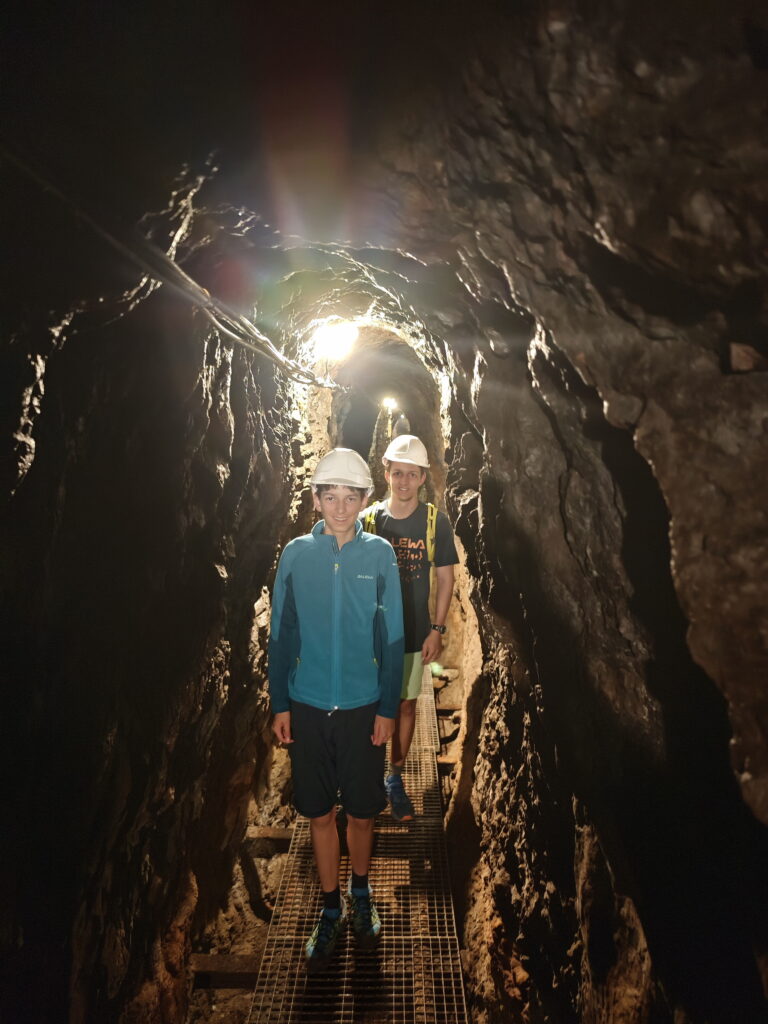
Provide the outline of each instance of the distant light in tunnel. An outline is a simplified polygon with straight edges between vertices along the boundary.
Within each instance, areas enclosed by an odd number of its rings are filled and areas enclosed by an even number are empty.
[[[384,397],[381,402],[381,406],[388,412],[391,414],[398,408],[398,404],[395,398],[389,397]]]
[[[332,322],[327,322],[318,327],[311,339],[317,359],[321,359],[338,361],[344,358],[350,351],[359,335],[359,329],[355,324],[348,321],[337,320]]]

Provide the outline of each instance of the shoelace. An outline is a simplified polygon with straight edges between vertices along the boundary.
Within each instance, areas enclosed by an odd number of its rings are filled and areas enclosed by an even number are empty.
[[[355,896],[355,917],[358,928],[368,929],[371,924],[371,903],[369,895]]]
[[[320,920],[320,927],[318,935],[317,945],[325,944],[333,937],[333,933],[339,919],[337,918],[330,918],[327,914],[322,914]]]

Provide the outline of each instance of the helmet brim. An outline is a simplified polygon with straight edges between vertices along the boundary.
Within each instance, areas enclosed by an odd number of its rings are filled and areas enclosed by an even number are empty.
[[[345,486],[353,489],[360,490],[370,489],[371,485],[369,484],[362,484],[353,480],[336,477],[333,479],[316,481],[312,481],[312,486],[315,487],[323,485],[326,486]]]
[[[426,471],[426,469],[430,468],[428,463],[426,466],[411,459],[398,457],[399,458],[392,458],[384,456],[382,459],[382,463],[386,466],[387,463],[394,463],[394,462],[416,466],[416,467]]]

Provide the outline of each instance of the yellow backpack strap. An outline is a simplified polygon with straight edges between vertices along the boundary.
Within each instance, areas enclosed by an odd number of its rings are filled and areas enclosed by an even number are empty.
[[[378,509],[378,504],[374,504],[366,513],[363,523],[363,528],[367,533],[377,534],[376,525],[376,516]]]
[[[430,565],[434,565],[435,561],[436,521],[437,523],[437,507],[431,503],[427,503],[427,526],[426,535],[427,557]]]

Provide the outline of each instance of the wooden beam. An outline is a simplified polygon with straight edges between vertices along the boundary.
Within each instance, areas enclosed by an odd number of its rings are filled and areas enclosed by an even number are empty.
[[[246,848],[251,857],[270,857],[277,853],[288,852],[293,832],[293,828],[282,828],[266,826],[249,826],[246,832],[245,841]]]
[[[268,839],[276,841],[286,841],[290,842],[293,832],[293,828],[285,828],[265,826],[248,826],[246,834],[246,838],[251,838]]]
[[[257,980],[260,963],[260,957],[244,955],[192,954],[190,964],[194,977],[194,987],[199,988],[253,988]]]

